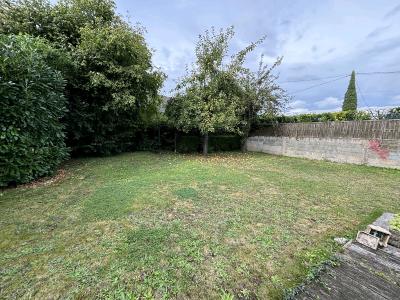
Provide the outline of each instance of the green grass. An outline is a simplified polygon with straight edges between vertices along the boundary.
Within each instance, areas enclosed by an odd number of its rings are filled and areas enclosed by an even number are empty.
[[[168,298],[229,299],[280,298],[286,289],[294,287],[306,278],[314,267],[326,260],[338,249],[331,239],[336,236],[350,236],[384,211],[398,212],[400,208],[400,171],[256,154],[229,153],[209,156],[138,153],[132,153],[112,157],[72,160],[64,166],[65,175],[57,180],[1,191],[0,200],[0,298],[31,299],[63,298],[68,299],[164,299]]]

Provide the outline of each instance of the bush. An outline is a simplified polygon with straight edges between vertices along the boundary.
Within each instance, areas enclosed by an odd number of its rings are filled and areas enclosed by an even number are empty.
[[[213,136],[212,134],[209,138],[209,147],[208,149],[210,153],[214,152],[229,151],[240,150],[241,146],[241,141],[239,136],[231,135],[219,135]],[[177,152],[185,153],[194,152],[202,152],[202,137],[199,135],[191,135],[189,136],[182,136],[178,139],[177,144]]]
[[[313,114],[304,114],[289,116],[278,116],[274,117],[266,116],[260,116],[258,122],[259,124],[266,123],[274,122],[285,123],[290,123],[313,122],[340,121],[365,120],[369,120],[372,118],[370,113],[363,111],[343,111],[339,112],[332,112]]]
[[[162,121],[160,124],[149,127],[144,130],[138,135],[136,139],[138,142],[135,150],[150,151],[161,151],[159,150],[171,151],[175,151],[175,136],[176,138],[176,151],[180,153],[193,153],[202,151],[202,144],[203,138],[198,131],[194,130],[187,133],[179,131]],[[209,136],[209,152],[231,151],[240,150],[241,148],[241,137],[238,135],[230,135],[223,132],[218,132]]]
[[[400,107],[398,107],[390,109],[388,113],[384,116],[384,119],[400,119]]]
[[[177,144],[176,148],[177,152],[181,153],[185,153],[200,152],[202,148],[202,140],[200,136],[180,136],[178,140],[177,139]]]
[[[152,61],[152,53],[144,38],[144,30],[137,26],[133,27],[116,12],[115,0],[67,0],[59,1],[39,0],[2,1],[0,7],[0,33],[10,34],[23,33],[44,38],[55,48],[63,52],[68,59],[56,67],[62,72],[66,82],[66,92],[68,112],[63,120],[66,125],[66,143],[71,149],[71,155],[103,155],[132,150],[138,147],[136,138],[156,113],[160,100],[158,93],[164,79],[164,74],[154,67]]]
[[[34,38],[27,35],[0,35],[0,97],[2,101],[0,108],[0,126],[1,130],[0,141],[0,187],[13,183],[24,183],[42,176],[51,174],[67,155],[67,151],[64,141],[63,125],[59,121],[65,114],[64,82],[60,73],[50,66],[47,60],[51,55],[53,50],[41,38]]]
[[[240,150],[241,146],[241,140],[240,136],[232,135],[221,135],[217,136],[210,136],[209,139],[209,152],[229,151]]]

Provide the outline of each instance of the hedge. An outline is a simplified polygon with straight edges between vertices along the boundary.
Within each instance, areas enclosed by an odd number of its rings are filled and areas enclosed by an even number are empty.
[[[232,151],[239,150],[241,146],[240,137],[235,135],[209,135],[209,153],[215,152],[228,151]],[[202,152],[202,137],[198,135],[192,135],[186,136],[182,135],[177,140],[177,152],[183,153],[198,152]]]
[[[64,140],[63,125],[59,122],[65,113],[64,82],[60,73],[48,65],[46,61],[52,50],[42,39],[23,35],[0,35],[0,97],[2,101],[0,108],[0,126],[1,130],[0,139],[0,186],[5,186],[11,184],[25,183],[41,176],[50,175],[67,156],[67,151]]]
[[[285,123],[290,123],[313,122],[338,121],[366,120],[370,120],[372,117],[370,113],[363,111],[342,111],[340,112],[332,112],[309,114],[303,114],[288,116],[282,115],[284,116],[269,117],[271,116],[260,116],[258,119],[258,123],[268,123],[272,122]]]

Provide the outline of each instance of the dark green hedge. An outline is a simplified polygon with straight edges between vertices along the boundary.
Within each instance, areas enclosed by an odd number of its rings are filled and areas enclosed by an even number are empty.
[[[231,135],[214,135],[216,136],[211,135],[209,138],[209,152],[231,151],[240,150],[241,146],[241,141],[239,136]],[[197,135],[191,135],[187,136],[183,135],[177,139],[177,152],[183,153],[198,152],[202,152],[202,137]]]
[[[5,186],[9,184],[25,183],[38,177],[51,174],[67,155],[64,139],[63,127],[60,121],[65,112],[65,99],[63,95],[64,82],[60,73],[49,66],[46,59],[52,50],[43,40],[23,35],[0,35],[0,97],[1,101],[0,112],[0,186]]]
[[[151,127],[147,128],[138,134],[136,138],[138,147],[134,150],[155,151],[162,150],[171,151],[175,150],[180,153],[189,153],[202,152],[202,144],[203,138],[198,132],[192,131],[187,133],[175,130],[173,127],[163,124],[164,125]],[[209,152],[230,151],[240,150],[241,146],[241,137],[237,135],[225,134],[220,132],[209,136]]]

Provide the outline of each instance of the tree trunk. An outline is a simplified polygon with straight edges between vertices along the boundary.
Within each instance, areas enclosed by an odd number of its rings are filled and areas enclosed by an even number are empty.
[[[174,130],[174,152],[177,153],[177,132],[178,131]]]
[[[161,147],[161,132],[160,125],[158,125],[158,143],[160,149]]]
[[[205,133],[203,139],[203,155],[207,156],[208,154],[208,144],[209,138],[208,133]]]
[[[248,137],[248,133],[245,134],[245,135],[241,137],[241,150],[242,152],[246,152],[247,151],[246,146],[246,141]]]
[[[246,152],[246,141],[249,136],[250,131],[251,127],[251,125],[249,125],[249,121],[247,119],[247,124],[244,128],[241,137],[240,142],[241,150],[242,152]]]

